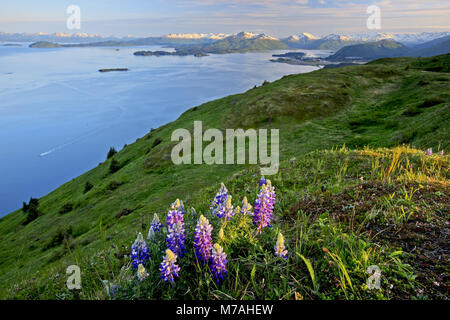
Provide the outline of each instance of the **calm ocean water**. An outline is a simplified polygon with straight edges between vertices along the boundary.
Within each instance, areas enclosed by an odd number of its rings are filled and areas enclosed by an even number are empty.
[[[231,94],[245,91],[265,80],[272,81],[280,78],[284,75],[313,71],[315,67],[297,66],[269,62],[271,55],[279,52],[215,55],[200,58],[190,57],[136,57],[132,53],[141,48],[93,48],[31,49],[26,45],[19,47],[5,47],[0,46],[0,217],[16,209],[31,196],[41,197],[64,183],[93,168],[104,160],[110,146],[120,149],[126,144],[130,144],[150,130],[175,119],[187,109],[205,102]],[[130,68],[128,72],[99,73],[98,68]],[[151,50],[161,49],[157,47],[145,47]],[[326,52],[314,52],[320,55]]]

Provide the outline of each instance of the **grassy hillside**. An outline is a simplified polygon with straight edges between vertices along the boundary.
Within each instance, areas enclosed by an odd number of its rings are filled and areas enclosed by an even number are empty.
[[[388,57],[397,57],[404,56],[408,55],[412,50],[400,43],[394,41],[388,40],[382,40],[380,41],[361,44],[358,44],[347,46],[341,49],[333,55],[328,58],[330,60],[334,60],[339,61],[353,58],[358,57],[364,60],[371,60],[383,58]]]
[[[280,128],[280,158],[287,160],[279,174],[272,178],[277,189],[278,203],[275,209],[276,225],[257,239],[249,236],[251,224],[244,216],[231,223],[227,233],[232,240],[236,225],[245,233],[226,244],[230,262],[230,277],[222,288],[215,288],[201,270],[195,270],[191,251],[181,263],[183,274],[180,284],[170,289],[160,284],[155,270],[161,261],[163,241],[152,248],[155,259],[148,268],[153,274],[144,287],[124,285],[120,294],[124,297],[180,298],[190,288],[186,298],[261,298],[268,297],[293,298],[296,292],[307,298],[377,297],[368,291],[348,290],[352,285],[339,285],[340,269],[333,266],[333,255],[321,250],[320,245],[343,257],[354,283],[363,283],[364,266],[379,263],[391,274],[396,289],[377,298],[409,297],[423,284],[417,285],[413,276],[418,269],[406,266],[408,259],[397,252],[405,243],[373,237],[389,224],[401,229],[411,221],[441,226],[448,201],[448,156],[427,157],[417,150],[401,149],[399,162],[389,171],[396,150],[324,151],[343,144],[352,149],[366,147],[393,147],[404,143],[421,149],[432,147],[436,150],[449,148],[450,92],[449,55],[426,59],[384,59],[361,66],[322,70],[306,74],[287,76],[240,94],[213,101],[188,110],[177,120],[152,131],[95,168],[39,200],[37,219],[25,225],[27,214],[20,210],[0,219],[0,285],[2,297],[49,298],[72,298],[74,294],[65,289],[65,267],[75,262],[83,268],[83,291],[76,297],[87,298],[104,297],[103,279],[118,282],[128,277],[122,266],[128,261],[125,257],[138,231],[145,231],[155,211],[163,222],[168,206],[178,197],[189,207],[194,206],[199,213],[207,214],[207,208],[220,182],[225,181],[237,205],[244,194],[253,202],[257,189],[256,167],[234,165],[173,165],[170,159],[171,148],[176,144],[170,141],[171,133],[177,128],[193,129],[193,120],[202,120],[205,128]],[[275,263],[270,251],[277,227],[282,229],[292,256],[287,265]],[[312,260],[317,273],[325,268],[313,290],[304,264],[295,251]],[[435,280],[434,272],[425,283],[431,297],[442,297],[442,293],[430,284]],[[351,209],[360,196],[367,201],[362,210]],[[372,208],[379,209],[387,214],[369,219]],[[185,218],[191,227],[195,220],[189,212]],[[336,216],[340,209],[345,213],[343,220]],[[272,287],[260,287],[263,277],[266,283]],[[220,223],[207,216],[216,228]],[[379,251],[371,251],[374,242]]]

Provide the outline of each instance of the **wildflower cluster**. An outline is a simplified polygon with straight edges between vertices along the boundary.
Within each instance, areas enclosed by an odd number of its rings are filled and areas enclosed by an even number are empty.
[[[194,232],[194,245],[196,256],[199,261],[203,263],[207,263],[211,255],[212,243],[212,231],[213,229],[207,218],[201,215]]]
[[[139,233],[137,238],[131,247],[131,253],[130,257],[132,261],[132,265],[134,269],[137,269],[140,264],[144,265],[149,259],[149,250],[146,243],[143,238],[142,234],[140,233]]]
[[[174,278],[179,276],[178,273],[180,271],[180,267],[176,264],[177,258],[177,256],[169,249],[166,250],[166,255],[165,255],[161,264],[159,268],[161,273],[161,278],[165,281],[167,281],[174,282]]]
[[[267,227],[271,227],[271,222],[273,218],[273,209],[275,202],[276,195],[273,187],[270,180],[267,180],[266,184],[263,184],[255,202],[254,207],[254,225],[257,226],[257,231],[260,235],[263,228],[269,226]]]
[[[226,266],[227,262],[227,256],[224,252],[222,247],[218,244],[216,243],[213,248],[210,260],[211,264],[211,273],[213,276],[217,284],[219,284],[223,281],[227,274]]]
[[[270,180],[266,180],[264,176],[260,181],[261,188],[254,205],[254,212],[252,212],[253,207],[248,201],[247,197],[243,198],[241,206],[233,207],[231,196],[223,183],[211,204],[210,208],[212,213],[219,218],[225,218],[223,224],[218,233],[218,243],[213,245],[212,233],[213,228],[208,219],[203,215],[199,216],[194,232],[193,246],[197,260],[204,265],[208,265],[212,277],[218,285],[227,277],[227,255],[221,246],[225,241],[225,231],[226,221],[238,214],[253,216],[253,223],[257,228],[257,232],[261,233],[263,228],[267,226],[271,227],[271,222],[276,195]],[[182,202],[178,198],[171,206],[167,214],[166,220],[168,234],[166,239],[168,247],[159,268],[160,276],[165,282],[169,281],[173,283],[179,275],[180,268],[176,260],[182,257],[186,251],[185,246],[186,234],[184,218],[186,211]],[[145,280],[149,275],[145,268],[145,264],[149,259],[149,250],[140,232],[132,247],[131,257],[133,269],[137,269],[136,276],[141,281]],[[279,233],[274,249],[276,256],[287,259],[287,252],[283,235]],[[162,229],[162,225],[156,213],[149,227],[148,239],[153,241],[156,232]],[[190,215],[196,216],[195,208],[190,208]]]
[[[169,249],[180,257],[182,257],[185,252],[185,234],[184,215],[185,211],[184,208],[178,199],[173,203],[167,215],[167,221],[168,233],[166,241],[167,241]]]

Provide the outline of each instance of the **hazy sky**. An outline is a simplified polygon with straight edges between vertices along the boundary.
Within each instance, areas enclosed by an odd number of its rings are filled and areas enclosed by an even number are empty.
[[[382,28],[379,32],[401,32],[450,31],[450,0],[375,0],[371,1],[345,0],[69,0],[0,0],[0,32],[82,32],[121,36],[130,35],[139,36],[160,35],[168,33],[235,33],[243,30],[257,32],[262,32],[276,36],[284,36],[306,32],[321,35],[332,33],[345,33],[366,32],[367,7],[372,4],[377,5],[381,8]],[[81,30],[67,30],[66,21],[69,16],[65,11],[69,5],[78,5],[81,10]]]

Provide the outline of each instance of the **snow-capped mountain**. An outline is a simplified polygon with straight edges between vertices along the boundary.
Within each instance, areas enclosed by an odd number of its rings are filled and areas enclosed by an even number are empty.
[[[295,48],[306,49],[318,49],[335,50],[340,48],[346,45],[351,44],[359,42],[349,36],[344,35],[332,34],[323,37],[319,37],[305,32],[298,35],[294,35],[289,37],[282,40],[283,42],[291,47]]]
[[[125,39],[127,38],[106,37],[98,34],[78,33],[64,33],[60,32],[54,33],[45,33],[41,32],[35,33],[10,33],[0,32],[0,41],[27,42],[40,41],[63,42],[92,42],[114,40]],[[131,39],[128,36],[127,39]]]
[[[309,33],[304,32],[304,33],[297,35],[292,35],[287,38],[281,40],[284,42],[284,43],[292,47],[299,48],[310,49],[313,45],[314,42],[320,39],[320,37],[315,36]]]
[[[326,36],[320,39],[323,40],[327,40],[344,41],[355,41],[355,39],[353,37],[345,35],[333,34],[331,34]]]
[[[299,35],[293,35],[282,40],[286,44],[293,48],[310,49],[323,49],[336,50],[348,45],[362,43],[375,42],[383,40],[390,40],[401,43],[407,46],[412,47],[437,39],[450,35],[450,32],[438,32],[436,33],[424,32],[422,33],[374,33],[352,34],[331,34],[321,37],[317,37],[308,33],[303,33]]]
[[[395,34],[394,36],[394,40],[395,40],[402,43],[406,45],[415,45],[431,41],[440,38],[450,35],[450,32],[442,32],[436,33],[422,32],[424,33],[414,34]]]
[[[249,32],[244,31],[239,33],[229,36],[235,39],[253,39],[272,40],[278,40],[277,38],[269,36],[263,33],[260,34]]]
[[[199,43],[211,43],[227,39],[230,40],[263,40],[280,41],[279,39],[263,33],[257,33],[244,31],[235,34],[215,33],[173,33],[162,36],[143,38],[136,38],[129,36],[120,38],[114,37],[106,37],[98,34],[80,33],[65,33],[61,32],[55,33],[10,33],[0,32],[0,42],[35,42],[44,41],[60,43],[86,43],[112,41],[129,41],[136,44],[164,44],[181,42],[194,44]],[[392,40],[403,44],[410,47],[414,47],[450,35],[450,32],[446,32],[398,33],[382,33],[372,32],[357,34],[337,34],[335,33],[320,37],[306,32],[296,34],[280,40],[287,46],[291,48],[310,49],[337,50],[348,45],[386,40]]]
[[[208,33],[209,34],[201,33],[176,33],[178,34],[173,33],[171,34],[164,35],[163,38],[176,39],[205,39],[218,40],[223,39],[229,36],[229,34],[219,33],[220,34]]]
[[[425,32],[421,33],[377,33],[357,34],[353,34],[348,36],[356,41],[365,42],[370,42],[384,40],[391,40],[399,42],[405,45],[412,46],[418,45],[424,43],[440,38],[450,35],[450,32],[440,32],[436,33]]]
[[[321,38],[319,37],[318,37],[309,33],[305,32],[304,32],[297,37],[300,39],[317,40]]]

